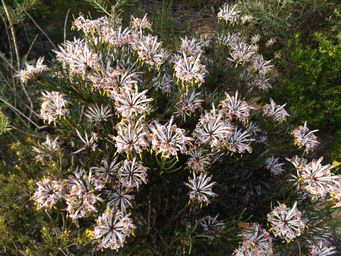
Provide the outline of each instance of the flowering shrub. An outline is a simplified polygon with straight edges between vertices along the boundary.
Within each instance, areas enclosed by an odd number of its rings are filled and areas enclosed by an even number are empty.
[[[339,217],[332,215],[340,206],[340,178],[334,165],[322,164],[323,158],[314,159],[312,154],[319,143],[315,130],[310,130],[307,123],[293,128],[284,122],[290,117],[285,108],[286,104],[277,104],[264,93],[272,86],[274,65],[261,54],[255,37],[249,39],[243,32],[253,20],[252,16],[244,16],[238,7],[225,4],[218,13],[219,26],[216,33],[210,37],[181,38],[175,48],[163,44],[156,35],[151,34],[152,26],[146,15],[142,18],[132,17],[128,26],[114,13],[94,20],[79,16],[73,23],[73,28],[79,32],[79,38],[67,41],[54,51],[56,58],[47,66],[41,57],[35,66],[30,65],[16,75],[25,83],[30,79],[42,88],[40,102],[40,117],[49,128],[45,141],[35,141],[32,150],[41,172],[35,182],[35,191],[31,196],[37,208],[56,221],[56,230],[66,233],[70,242],[57,249],[66,254],[80,254],[87,249],[110,254],[112,249],[123,255],[179,255],[183,254],[206,255],[207,249],[216,248],[217,252],[249,255],[296,254],[302,244],[309,255],[316,255],[318,250],[324,250],[331,255],[335,252],[331,227],[337,223]],[[219,81],[214,75],[217,55],[222,61],[221,72],[230,74],[230,80]],[[261,105],[265,99],[269,104]]]

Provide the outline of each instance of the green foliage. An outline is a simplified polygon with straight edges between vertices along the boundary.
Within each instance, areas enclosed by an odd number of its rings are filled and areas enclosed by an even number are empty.
[[[309,43],[315,31],[324,31],[332,34],[335,32],[330,29],[331,24],[337,27],[337,21],[340,21],[340,17],[338,14],[340,10],[340,5],[338,1],[322,0],[300,0],[302,1],[290,0],[279,1],[277,0],[266,0],[260,1],[252,0],[242,1],[242,6],[245,12],[249,13],[257,19],[253,29],[249,31],[252,33],[258,33],[267,38],[274,37],[277,39],[280,44],[284,43],[289,39],[293,37],[295,33],[300,32],[305,43]]]
[[[0,135],[1,135],[11,130],[9,119],[1,112],[0,113]]]
[[[174,28],[171,16],[172,14],[172,0],[168,3],[164,0],[162,2],[162,7],[155,12],[154,19],[154,23],[156,27],[156,30],[162,39],[165,39],[167,43],[171,40],[174,39]]]
[[[22,0],[16,1],[18,0],[14,1],[13,0],[13,4],[5,7],[4,6],[0,6],[0,13],[3,17],[5,14],[5,12],[8,12],[9,17],[8,18],[11,26],[12,25],[21,23],[25,20],[26,16],[26,12],[37,7],[38,4],[40,4],[40,0]],[[10,0],[9,3],[11,2]],[[6,8],[7,7],[7,11]]]
[[[287,48],[284,53],[285,58],[282,62],[283,74],[284,78],[279,87],[276,87],[272,92],[280,99],[286,99],[291,117],[291,122],[304,122],[306,119],[312,128],[326,130],[332,133],[334,132],[341,118],[341,82],[340,78],[341,70],[341,34],[334,40],[325,38],[322,34],[316,32],[314,43],[316,47],[304,46],[301,42],[300,37],[297,35],[294,41],[289,41]]]

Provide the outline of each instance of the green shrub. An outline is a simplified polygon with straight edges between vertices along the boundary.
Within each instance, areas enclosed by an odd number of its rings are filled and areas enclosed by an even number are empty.
[[[284,58],[281,62],[281,66],[283,69],[283,80],[280,85],[273,90],[273,93],[278,94],[276,98],[286,99],[291,115],[291,122],[302,122],[307,120],[311,127],[322,131],[326,131],[327,134],[321,132],[321,136],[328,140],[328,136],[334,137],[333,135],[336,131],[341,118],[341,103],[340,99],[341,89],[341,82],[340,78],[341,70],[341,34],[334,40],[325,38],[322,34],[316,33],[314,39],[315,47],[305,46],[301,43],[300,37],[297,35],[294,41],[289,41],[285,54],[283,54]]]

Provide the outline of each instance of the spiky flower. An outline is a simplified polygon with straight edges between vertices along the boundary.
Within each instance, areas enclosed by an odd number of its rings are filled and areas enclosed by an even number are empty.
[[[194,139],[185,135],[185,130],[177,127],[177,125],[173,124],[174,118],[173,115],[169,122],[164,125],[160,124],[158,121],[154,121],[149,127],[151,132],[151,137],[152,149],[158,153],[162,153],[162,157],[169,158],[172,156],[177,156],[178,152],[185,153],[187,152],[187,148],[190,144],[190,142]]]
[[[147,14],[145,14],[143,18],[139,18],[132,16],[131,15],[131,19],[130,24],[132,29],[137,31],[141,31],[145,29],[151,30],[152,28],[152,26],[147,17]]]
[[[136,84],[134,88],[130,88],[126,86],[117,91],[114,91],[111,97],[114,99],[117,112],[121,114],[125,118],[129,118],[138,115],[142,115],[146,114],[150,111],[150,107],[149,103],[153,100],[146,97],[147,90],[140,92],[138,91],[138,87]]]
[[[95,205],[98,202],[102,201],[102,199],[94,193],[92,188],[93,184],[93,180],[91,179],[91,175],[86,174],[84,170],[80,170],[75,172],[73,177],[68,180],[68,191],[63,198],[66,200],[67,207],[66,209],[69,214],[70,218],[74,219],[83,218],[89,216],[89,215],[98,211]]]
[[[270,88],[272,88],[272,84],[271,86],[270,81],[271,79],[266,77],[262,75],[258,75],[257,73],[254,78],[247,82],[247,84],[250,89],[251,90],[255,88],[261,90],[266,90]]]
[[[102,190],[105,186],[107,184],[111,184],[116,176],[118,175],[118,170],[120,166],[118,160],[117,156],[110,162],[109,163],[107,159],[103,159],[101,162],[101,166],[97,167],[97,166],[89,168],[92,175],[92,179],[94,186],[96,190]]]
[[[201,219],[200,219],[199,223],[202,228],[204,232],[211,234],[216,234],[221,231],[225,227],[225,223],[221,221],[218,220],[219,215],[214,216],[216,217],[207,216]]]
[[[183,95],[182,93],[180,100],[176,103],[175,107],[177,111],[175,113],[176,116],[181,116],[184,121],[186,121],[187,117],[191,116],[197,109],[201,108],[203,101],[200,97],[201,94],[194,91],[191,91],[187,90]]]
[[[276,39],[274,38],[270,38],[266,43],[266,45],[265,43],[266,47],[271,47],[272,46],[276,43]]]
[[[335,167],[329,164],[325,165],[321,164],[323,157],[322,157],[317,160],[312,160],[310,163],[302,164],[296,167],[298,172],[298,174],[296,178],[299,182],[300,188],[314,196],[316,196],[320,198],[324,198],[329,192],[334,190],[334,188],[340,186],[340,177],[334,174],[330,171]]]
[[[252,225],[245,228],[241,235],[243,240],[239,247],[235,250],[234,255],[239,256],[268,256],[273,255],[272,246],[272,239],[269,233],[264,229],[257,223],[253,223]]]
[[[202,49],[202,43],[196,39],[194,38],[193,37],[190,41],[187,37],[181,38],[181,45],[179,51],[180,52],[182,52],[189,56],[197,56],[201,54],[202,54],[203,50]]]
[[[196,201],[200,204],[204,203],[208,205],[210,203],[210,199],[218,195],[211,191],[213,186],[216,182],[211,182],[212,178],[212,176],[208,176],[208,175],[209,174],[201,172],[198,177],[194,171],[192,174],[193,178],[189,177],[188,179],[188,183],[185,183],[185,185],[192,190],[188,193],[191,201]]]
[[[257,54],[253,56],[252,55],[251,65],[249,68],[249,70],[253,72],[255,74],[263,78],[264,78],[272,71],[273,67],[272,63],[271,65],[271,60],[265,60],[262,54]]]
[[[200,54],[196,56],[187,56],[185,52],[183,52],[181,56],[177,56],[177,57],[175,61],[174,68],[176,78],[184,85],[191,84],[202,84],[204,81],[205,75],[207,71],[206,70],[205,65],[201,64],[200,58],[201,56]]]
[[[36,182],[37,188],[33,196],[33,198],[38,207],[38,209],[44,208],[49,209],[53,207],[57,202],[63,198],[63,181],[50,179],[49,178],[45,178],[40,181]]]
[[[248,24],[252,23],[252,22],[254,19],[255,18],[251,15],[244,15],[240,18],[241,20],[241,24],[245,25]]]
[[[307,122],[304,122],[304,126],[300,126],[293,131],[293,133],[295,140],[295,144],[296,144],[301,147],[305,147],[305,149],[307,152],[311,151],[315,149],[319,143],[317,139],[317,137],[314,133],[318,131],[319,130],[313,130],[311,131],[307,126]]]
[[[158,76],[152,79],[153,85],[153,86],[156,90],[160,90],[163,93],[170,94],[172,90],[172,88],[174,84],[174,80],[166,73],[162,75],[163,74],[159,73]]]
[[[292,208],[289,208],[284,204],[279,203],[277,207],[274,208],[272,212],[267,215],[267,219],[271,226],[271,232],[277,237],[284,239],[288,242],[301,235],[305,228],[305,225],[301,218],[301,212],[297,208],[297,202],[295,202]]]
[[[284,171],[285,170],[281,167],[285,164],[283,163],[279,163],[279,159],[277,156],[277,158],[272,155],[273,156],[268,157],[265,162],[265,167],[270,171],[273,176],[276,176],[282,174]]]
[[[72,24],[72,29],[82,30],[85,34],[97,32],[95,33],[100,34],[102,28],[109,25],[109,21],[107,17],[107,16],[100,17],[94,20],[88,19],[87,19],[83,16],[81,15],[75,19]]]
[[[120,187],[115,187],[114,190],[109,192],[107,196],[108,200],[108,204],[107,202],[108,207],[114,207],[120,211],[125,212],[127,209],[132,207],[132,200],[133,202],[135,196],[130,194],[129,195],[130,190],[126,188]]]
[[[66,108],[68,103],[64,98],[64,96],[58,92],[54,91],[50,92],[46,91],[42,93],[41,101],[42,100],[40,115],[43,120],[48,122],[48,124],[55,122],[60,118],[65,115],[69,114],[69,110]]]
[[[100,105],[100,106],[97,104],[91,106],[86,110],[85,115],[88,119],[88,120],[97,124],[98,123],[107,121],[112,115],[110,107],[108,106]]]
[[[288,104],[278,105],[270,98],[270,104],[266,104],[263,108],[263,111],[266,116],[272,117],[274,121],[281,122],[285,121],[286,119],[289,115],[285,109],[283,108]]]
[[[122,186],[129,189],[134,188],[139,189],[139,186],[143,183],[147,184],[147,168],[143,166],[142,162],[136,161],[136,157],[135,159],[134,157],[132,161],[128,160],[125,160],[119,170],[119,180]]]
[[[199,148],[191,148],[189,152],[190,157],[186,163],[187,165],[191,170],[196,172],[201,171],[206,171],[206,168],[209,167],[212,162],[211,159],[211,154],[209,154],[205,153],[203,149]]]
[[[131,235],[135,226],[133,223],[131,218],[127,215],[125,215],[121,212],[114,209],[108,209],[97,219],[93,234],[95,239],[98,243],[98,249],[109,248],[114,250],[118,250],[119,248],[123,247],[125,243],[127,238]]]
[[[225,99],[221,101],[221,104],[222,110],[226,117],[231,120],[236,119],[242,122],[246,122],[248,119],[250,115],[250,110],[255,109],[246,102],[238,98],[240,96],[239,95],[238,91],[236,91],[234,96],[231,96],[227,93],[225,93],[226,97]]]
[[[337,253],[336,247],[335,246],[331,246],[325,239],[320,239],[320,240],[312,242],[308,245],[309,251],[308,256],[327,256],[336,255]]]
[[[85,130],[84,133],[84,137],[77,129],[76,132],[79,138],[83,144],[83,147],[82,147],[78,150],[73,153],[74,154],[80,153],[81,151],[86,150],[95,151],[98,145],[96,142],[98,141],[98,137],[97,133],[92,132],[89,137],[88,133]]]
[[[123,28],[120,26],[116,28],[112,28],[108,26],[107,26],[103,28],[105,29],[101,29],[101,38],[100,36],[101,41],[102,41],[106,43],[110,46],[117,47],[122,47],[129,44],[133,42],[133,36],[129,28]]]
[[[236,63],[235,66],[242,65],[251,62],[252,58],[255,54],[256,52],[255,50],[257,46],[253,45],[250,45],[242,41],[232,44],[230,44],[231,49],[230,52],[230,56],[229,60]]]
[[[227,142],[227,147],[229,151],[237,153],[243,154],[247,151],[248,153],[252,153],[252,148],[250,145],[251,142],[255,140],[255,139],[251,137],[251,135],[247,130],[235,129],[233,134],[229,138]]]
[[[148,36],[143,36],[135,45],[135,49],[138,55],[139,59],[142,63],[145,63],[150,66],[159,68],[167,59],[169,55],[167,51],[163,49],[160,42],[158,42],[158,38],[156,36],[146,35]]]
[[[32,150],[37,154],[35,157],[36,160],[42,162],[47,162],[52,159],[53,159],[54,155],[61,150],[60,145],[58,141],[59,138],[57,136],[53,141],[48,134],[47,134],[45,142],[42,143],[37,146],[33,146]]]
[[[217,15],[218,20],[223,20],[227,23],[233,24],[237,23],[240,17],[240,12],[237,8],[237,5],[230,6],[228,3],[225,3],[220,9],[219,7],[219,11]]]
[[[56,58],[61,62],[64,68],[69,68],[71,75],[79,75],[84,76],[91,70],[95,69],[99,67],[99,57],[96,53],[92,51],[84,40],[74,39],[74,41],[67,41],[66,43],[59,47],[59,51],[53,50],[56,54]]]
[[[261,37],[259,34],[256,34],[251,37],[251,42],[252,44],[256,44],[260,41]]]
[[[19,79],[24,83],[26,83],[28,80],[37,76],[48,69],[46,65],[43,64],[44,60],[44,57],[40,57],[37,61],[35,66],[25,63],[26,67],[24,70],[20,70],[15,76],[20,78]]]
[[[223,117],[223,113],[215,109],[214,105],[212,105],[212,110],[209,112],[205,111],[205,114],[201,116],[198,122],[194,131],[194,136],[203,144],[209,144],[213,150],[222,147],[225,143],[227,139],[231,137],[234,129],[230,122],[225,121]]]
[[[147,138],[148,134],[148,129],[141,116],[137,121],[122,121],[116,125],[117,132],[117,136],[110,136],[116,142],[117,152],[122,153],[126,152],[129,153],[133,152],[140,153],[150,145]]]

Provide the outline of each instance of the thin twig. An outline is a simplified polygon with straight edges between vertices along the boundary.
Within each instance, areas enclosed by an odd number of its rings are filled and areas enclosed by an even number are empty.
[[[35,42],[36,42],[38,35],[39,34],[36,34],[28,50],[26,54],[26,59],[32,49]]]
[[[52,46],[56,49],[57,49],[56,45],[55,45],[46,33],[37,23],[32,17],[25,9],[24,11],[25,13],[31,20],[36,26],[40,31],[48,40]]]
[[[8,31],[9,31],[7,24],[7,23],[4,17],[2,17],[3,22],[6,29],[6,34],[8,38],[8,43],[10,50],[9,48],[10,62],[10,66],[12,69],[11,77],[12,83],[14,94],[14,104],[16,107],[16,85],[15,80],[13,75],[14,73],[12,72],[16,72],[16,71],[13,65],[14,61],[13,60],[13,53],[11,41],[10,36]]]
[[[69,14],[70,10],[69,8],[68,10],[65,18],[64,25],[64,45],[66,42],[66,28]]]
[[[26,119],[36,127],[39,129],[41,129],[41,127],[34,122],[28,117],[15,107],[5,100],[1,98],[0,97],[0,101],[4,102],[7,105],[11,108],[16,112]]]
[[[10,26],[10,29],[12,36],[13,43],[17,61],[17,71],[19,72],[21,68],[20,57],[18,46],[14,29],[14,27],[11,20],[10,15],[8,11],[7,7],[4,0],[1,0]],[[31,117],[33,108],[33,103],[22,81],[20,79],[20,83],[23,91],[30,105],[30,112],[29,117]]]
[[[16,55],[18,71],[21,69],[20,61],[20,57],[19,52],[17,45],[16,37],[13,24],[12,23],[9,12],[6,5],[4,0],[1,0],[4,8],[5,13],[7,17],[8,23],[9,21],[9,26],[11,33],[14,46],[15,53]]]

